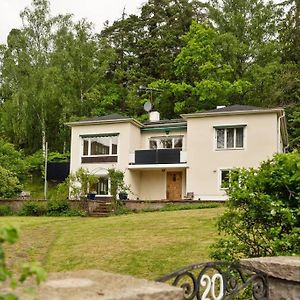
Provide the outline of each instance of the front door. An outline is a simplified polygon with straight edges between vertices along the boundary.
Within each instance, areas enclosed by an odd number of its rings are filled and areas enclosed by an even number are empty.
[[[167,200],[181,200],[182,198],[182,172],[167,172],[167,194],[166,196]]]

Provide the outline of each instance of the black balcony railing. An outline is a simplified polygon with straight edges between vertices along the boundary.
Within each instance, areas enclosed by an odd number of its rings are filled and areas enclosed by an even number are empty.
[[[173,164],[180,163],[180,149],[152,149],[150,150],[136,150],[135,153],[135,163],[136,165],[143,164]]]

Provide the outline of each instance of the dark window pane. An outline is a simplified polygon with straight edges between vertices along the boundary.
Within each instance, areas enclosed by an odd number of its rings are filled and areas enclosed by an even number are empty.
[[[227,128],[226,132],[227,131],[227,133],[226,133],[227,135],[227,148],[234,148],[234,128]]]
[[[244,144],[243,146],[243,134],[244,128],[236,128],[236,147],[239,148],[243,148]]]
[[[231,171],[227,170],[221,170],[221,188],[228,188],[229,186],[229,172]]]
[[[117,154],[118,150],[118,144],[117,146],[118,142],[118,138],[117,136],[113,136],[112,138],[111,136],[112,142],[112,154],[115,155]]]
[[[169,148],[167,149],[172,148],[172,139],[170,138],[163,138],[162,140],[161,138],[160,144],[160,148],[165,148],[163,149]]]
[[[149,145],[150,145],[150,149],[157,149],[157,141],[155,140],[150,140]]]
[[[225,129],[217,129],[216,134],[217,132],[217,148],[219,149],[223,149],[224,147],[224,141],[225,133]]]
[[[110,142],[110,138],[108,137],[99,137],[97,138],[92,138],[91,141],[91,155],[107,155],[109,154]]]
[[[84,140],[83,143],[83,155],[88,155],[88,143],[89,145],[88,140]]]
[[[178,138],[174,138],[174,148],[177,148],[182,149],[182,138],[180,137]]]

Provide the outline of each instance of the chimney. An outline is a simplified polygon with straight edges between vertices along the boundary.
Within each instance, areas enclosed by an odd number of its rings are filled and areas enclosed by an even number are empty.
[[[219,109],[227,107],[224,105],[220,105],[222,106],[217,106],[216,109]]]
[[[157,111],[153,111],[149,112],[149,121],[152,122],[156,122],[160,120],[160,113]]]

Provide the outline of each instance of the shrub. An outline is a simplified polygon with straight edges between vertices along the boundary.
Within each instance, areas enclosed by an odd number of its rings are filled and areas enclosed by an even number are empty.
[[[2,139],[0,137],[0,166],[5,169],[8,170],[15,176],[20,180],[24,178],[26,173],[27,167],[26,161],[24,160],[22,152],[16,150],[12,144],[8,143]]]
[[[8,205],[0,205],[0,216],[9,216],[13,214],[13,212],[10,206]]]
[[[47,213],[47,205],[45,202],[37,201],[28,201],[23,204],[19,213],[19,215],[24,216],[39,216],[46,215]]]
[[[7,198],[11,198],[15,196],[19,193],[20,193],[22,189],[18,178],[10,171],[0,166],[0,197]]]
[[[67,201],[68,200],[58,200],[54,199],[56,200],[50,200],[47,204],[48,211],[47,214],[49,216],[59,216],[66,215],[69,211],[69,205]]]
[[[212,246],[212,250],[211,256],[215,259],[237,260],[244,257],[288,255],[300,254],[299,236],[300,232],[300,155],[297,151],[292,153],[275,155],[273,159],[263,162],[259,169],[238,169],[230,173],[230,183],[228,191],[229,198],[227,210],[218,222],[219,231],[226,236]]]

